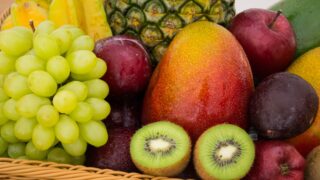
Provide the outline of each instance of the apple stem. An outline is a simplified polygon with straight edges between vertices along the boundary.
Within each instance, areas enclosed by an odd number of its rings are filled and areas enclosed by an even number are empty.
[[[35,28],[33,20],[30,20],[29,23],[30,27],[31,27],[33,32],[35,32]]]
[[[282,164],[281,163],[280,168],[281,174],[285,176],[285,175],[289,174],[290,168],[288,164],[286,163]]]
[[[278,10],[276,15],[271,23],[269,24],[269,28],[272,28],[278,18],[282,13],[282,11],[280,10]]]

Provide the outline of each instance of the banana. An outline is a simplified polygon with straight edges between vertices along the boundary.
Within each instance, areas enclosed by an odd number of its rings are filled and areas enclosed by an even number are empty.
[[[112,32],[107,20],[106,14],[104,10],[103,1],[104,0],[80,0],[81,4],[82,4],[85,20],[85,29],[86,33],[92,37],[96,41],[100,39],[105,38],[112,36]]]
[[[49,8],[49,19],[53,21],[56,25],[60,26],[62,25],[69,24],[77,26],[81,28],[96,41],[100,39],[112,36],[112,33],[107,20],[106,14],[104,10],[103,4],[103,0],[53,0]]]
[[[49,7],[51,0],[16,0],[14,1],[18,4],[21,4],[25,2],[32,1],[36,3],[43,8],[47,10],[49,9]]]
[[[78,0],[53,0],[50,5],[49,10],[49,20],[53,21],[57,26],[61,26],[67,24],[74,25],[80,27],[82,26],[83,22],[83,17],[81,16],[82,12],[81,13],[80,5]]]

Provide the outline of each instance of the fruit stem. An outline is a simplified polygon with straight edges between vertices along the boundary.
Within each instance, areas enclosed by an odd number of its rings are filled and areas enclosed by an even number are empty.
[[[31,27],[33,32],[35,32],[35,28],[33,20],[30,20],[29,23],[30,27]]]
[[[283,175],[284,176],[289,174],[290,168],[288,164],[286,163],[282,164],[280,166],[281,175]]]
[[[271,28],[272,28],[278,18],[282,13],[282,10],[278,10],[276,15],[271,23],[270,23],[268,27]]]

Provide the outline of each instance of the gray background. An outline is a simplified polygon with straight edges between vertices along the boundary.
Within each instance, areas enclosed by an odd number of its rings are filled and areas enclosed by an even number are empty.
[[[271,6],[273,4],[279,1],[280,0],[235,0],[236,2],[236,7],[237,13],[242,11],[246,9],[253,8],[267,8]]]

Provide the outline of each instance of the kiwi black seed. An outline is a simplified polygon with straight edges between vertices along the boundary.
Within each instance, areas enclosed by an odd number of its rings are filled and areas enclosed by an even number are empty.
[[[168,176],[166,177],[174,176],[182,172],[186,167],[190,159],[191,151],[191,142],[190,138],[185,130],[181,127],[173,123],[166,121],[161,121],[152,123],[145,126],[138,130],[133,136],[131,140],[130,147],[130,154],[133,161],[137,168],[143,172],[150,175],[159,176]]]
[[[249,135],[244,130],[237,126],[229,124],[222,124],[210,128],[203,133],[199,138],[196,143],[194,154],[194,162],[195,168],[199,176],[203,179],[209,180],[212,179],[240,179],[244,177],[249,171],[254,161],[255,154],[255,150],[253,141]]]

